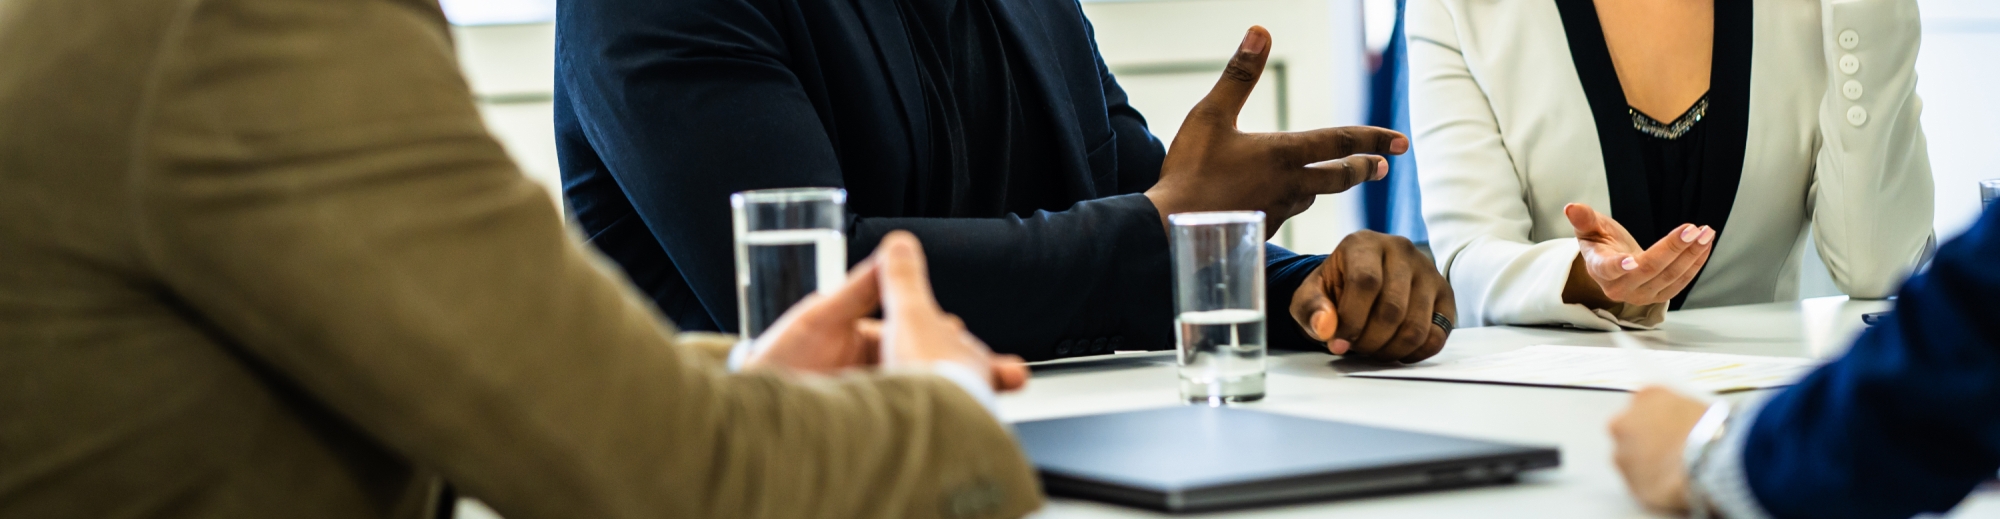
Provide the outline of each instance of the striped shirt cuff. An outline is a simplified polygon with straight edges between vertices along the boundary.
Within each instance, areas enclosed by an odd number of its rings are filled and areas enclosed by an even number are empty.
[[[1743,450],[1764,400],[1758,399],[1754,401],[1745,400],[1737,412],[1733,413],[1723,437],[1710,446],[1701,467],[1692,476],[1692,482],[1701,489],[1700,495],[1705,496],[1714,512],[1729,519],[1770,519],[1771,515],[1761,507],[1748,481],[1743,460]]]

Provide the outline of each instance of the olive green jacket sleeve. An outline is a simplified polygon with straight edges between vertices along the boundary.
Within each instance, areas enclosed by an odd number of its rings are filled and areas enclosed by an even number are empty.
[[[607,264],[566,233],[548,193],[521,175],[485,130],[454,60],[446,28],[435,3],[380,0],[187,0],[150,82],[133,185],[143,253],[170,293],[248,355],[419,466],[429,467],[511,519],[661,517],[1017,517],[1039,506],[1039,488],[1009,432],[972,398],[943,378],[916,373],[829,378],[727,373],[697,338],[676,342],[672,331]]]

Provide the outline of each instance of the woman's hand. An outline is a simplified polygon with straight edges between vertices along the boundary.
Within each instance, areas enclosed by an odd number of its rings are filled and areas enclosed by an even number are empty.
[[[1669,233],[1649,248],[1642,249],[1629,232],[1615,220],[1583,204],[1572,203],[1565,206],[1564,213],[1573,225],[1581,253],[1573,268],[1563,295],[1564,302],[1598,308],[1608,308],[1619,303],[1644,306],[1669,301],[1687,287],[1709,258],[1716,232],[1709,227],[1684,224]]]

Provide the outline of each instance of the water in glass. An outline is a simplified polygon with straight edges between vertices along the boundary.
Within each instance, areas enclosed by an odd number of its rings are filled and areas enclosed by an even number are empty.
[[[1264,359],[1265,315],[1261,311],[1245,309],[1224,309],[1185,312],[1178,315],[1176,331],[1181,358],[1179,364],[1182,394],[1192,401],[1229,401],[1255,399],[1262,396],[1265,374]]]
[[[831,291],[836,289],[845,277],[844,267],[846,258],[845,240],[841,231],[834,229],[783,229],[746,232],[744,238],[746,268],[738,271],[748,273],[738,279],[746,337],[757,337],[794,304],[815,290]]]

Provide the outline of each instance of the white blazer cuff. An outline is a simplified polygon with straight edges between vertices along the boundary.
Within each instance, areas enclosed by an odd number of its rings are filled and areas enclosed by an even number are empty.
[[[1567,325],[1578,328],[1611,331],[1622,328],[1651,329],[1664,321],[1666,304],[1637,307],[1626,305],[1610,309],[1593,309],[1583,305],[1564,302],[1562,294],[1570,276],[1570,270],[1580,251],[1575,238],[1564,238],[1541,242],[1520,251],[1519,255],[1499,277],[1512,279],[1506,289],[1494,295],[1486,321],[1490,324],[1512,324],[1531,325],[1544,324]]]

